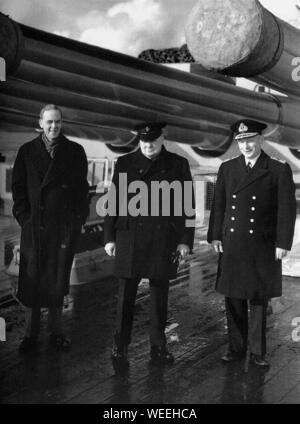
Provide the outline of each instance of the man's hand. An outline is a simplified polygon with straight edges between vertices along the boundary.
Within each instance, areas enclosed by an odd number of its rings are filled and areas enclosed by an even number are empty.
[[[105,246],[104,248],[106,252],[109,256],[115,256],[116,248],[116,243],[114,242],[108,242]]]
[[[216,253],[223,253],[223,246],[221,241],[219,240],[213,240],[211,244],[213,249]]]
[[[288,251],[284,249],[278,248],[277,246],[275,254],[275,260],[281,260],[287,255]]]
[[[183,259],[189,254],[190,250],[189,246],[185,244],[179,244],[177,247],[176,251],[179,251],[182,259]]]

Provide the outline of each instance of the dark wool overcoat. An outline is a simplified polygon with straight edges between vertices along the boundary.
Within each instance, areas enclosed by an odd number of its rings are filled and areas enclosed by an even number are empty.
[[[64,295],[68,294],[70,272],[72,264],[76,242],[80,234],[81,226],[85,221],[88,214],[88,206],[87,159],[83,148],[78,144],[69,140],[61,135],[60,143],[52,160],[40,136],[32,141],[26,143],[19,149],[13,169],[12,186],[13,199],[14,203],[13,213],[21,227],[20,258],[20,266],[18,290],[18,297],[23,304],[29,307],[45,307],[62,305]]]
[[[187,212],[188,205],[191,212],[194,205],[192,179],[188,162],[185,158],[167,151],[163,146],[162,151],[157,159],[153,161],[145,157],[140,150],[118,158],[113,177],[113,185],[116,189],[117,210],[115,214],[110,213],[105,218],[104,230],[105,234],[105,243],[112,241],[116,242],[115,272],[117,277],[126,278],[135,278],[170,279],[176,277],[177,267],[171,260],[178,244],[183,243],[188,245],[192,250],[194,235],[194,214]],[[177,192],[170,190],[170,198],[165,191],[157,204],[155,195],[151,196],[151,182],[159,183],[163,181],[170,184],[176,180]],[[148,217],[132,213],[132,207],[135,203],[140,210],[148,208]],[[136,188],[143,182],[148,191]],[[153,208],[158,208],[156,214],[151,212],[151,199]],[[111,199],[114,194],[114,189],[110,188]],[[186,208],[184,208],[184,197],[186,193]],[[162,209],[169,206],[169,211]],[[188,184],[184,190],[185,180]]]
[[[271,158],[262,151],[261,155],[249,173],[247,173],[244,156],[240,156],[223,163],[219,169],[209,224],[208,241],[219,240],[223,242],[224,253],[220,255],[216,287],[217,291],[230,298],[260,300],[282,296],[282,272],[281,261],[275,261],[276,246],[290,251],[292,245],[296,213],[295,187],[290,166],[276,159]]]

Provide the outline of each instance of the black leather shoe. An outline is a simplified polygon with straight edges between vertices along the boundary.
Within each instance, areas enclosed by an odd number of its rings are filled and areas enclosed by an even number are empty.
[[[269,368],[270,364],[266,357],[263,355],[258,355],[251,353],[250,360],[250,362],[258,366],[267,368],[268,366]]]
[[[49,340],[50,340],[50,344],[57,350],[68,350],[71,346],[71,339],[67,337],[63,334],[51,334]]]
[[[173,364],[175,359],[173,355],[164,347],[152,346],[150,351],[151,361],[153,363],[164,365],[164,364],[169,365]]]
[[[38,349],[38,345],[37,338],[35,337],[24,337],[19,346],[19,352],[22,353],[33,353],[37,351]]]
[[[228,350],[225,354],[222,355],[221,360],[226,363],[237,361],[242,359],[245,357],[245,353],[243,352],[236,352]]]
[[[120,364],[128,366],[129,365],[128,356],[128,348],[129,347],[125,346],[121,348],[115,345],[113,345],[111,352],[111,357],[112,361],[117,362]]]

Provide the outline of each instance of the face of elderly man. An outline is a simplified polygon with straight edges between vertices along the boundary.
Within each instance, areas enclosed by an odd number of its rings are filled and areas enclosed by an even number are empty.
[[[50,142],[53,142],[58,138],[61,131],[62,123],[62,118],[60,113],[59,110],[51,109],[52,110],[48,110],[44,111],[43,115],[39,122],[40,126],[43,130],[47,138]]]
[[[256,136],[239,140],[238,139],[238,144],[240,151],[244,156],[245,158],[249,160],[254,159],[260,155],[261,151],[261,146],[264,139],[262,135],[256,135]]]
[[[142,154],[148,158],[148,159],[152,159],[159,155],[160,152],[162,148],[162,146],[164,142],[164,137],[162,133],[156,140],[152,141],[146,141],[140,140],[140,146]]]

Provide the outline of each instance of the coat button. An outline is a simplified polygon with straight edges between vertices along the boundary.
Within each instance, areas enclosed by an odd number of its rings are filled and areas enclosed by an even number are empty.
[[[251,210],[254,211],[255,211],[255,207],[252,207]]]
[[[234,230],[232,227],[230,230],[233,234]]]
[[[139,173],[143,173],[143,169],[141,169],[140,168]]]
[[[232,209],[235,210],[236,208],[236,206],[232,206]]]
[[[235,199],[238,197],[235,195],[233,195],[232,198]]]
[[[256,196],[252,196],[252,199],[255,200],[258,198]]]
[[[253,223],[256,221],[254,219],[250,219],[250,222]]]
[[[235,217],[231,217],[231,220],[234,221],[235,221]]]
[[[250,231],[249,229],[249,233],[252,234],[255,232],[251,229]]]

